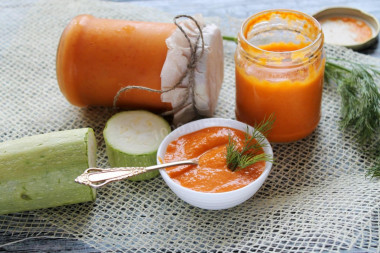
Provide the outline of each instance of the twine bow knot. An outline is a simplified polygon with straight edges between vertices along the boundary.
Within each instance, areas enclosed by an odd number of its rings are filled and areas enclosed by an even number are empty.
[[[152,89],[147,87],[135,85],[131,85],[121,88],[117,93],[114,98],[113,103],[113,107],[117,109],[117,102],[121,94],[130,90],[135,89],[144,90],[150,92],[160,93],[161,94],[169,92],[177,88],[183,81],[187,76],[189,76],[186,95],[183,99],[181,103],[171,110],[163,113],[164,116],[168,115],[172,115],[180,110],[185,106],[187,106],[186,103],[190,95],[192,99],[191,101],[194,111],[199,114],[194,102],[195,96],[194,92],[195,78],[195,69],[198,61],[203,55],[205,46],[203,34],[202,30],[199,24],[193,17],[186,15],[179,15],[173,18],[173,22],[177,27],[183,34],[189,44],[190,52],[190,59],[188,64],[187,69],[183,74],[179,80],[172,88],[165,90],[160,90]],[[194,45],[191,41],[189,36],[180,24],[177,23],[177,20],[181,18],[187,18],[193,21],[197,27],[199,34]],[[199,56],[197,56],[197,52],[199,47],[199,40],[201,40],[201,52]]]

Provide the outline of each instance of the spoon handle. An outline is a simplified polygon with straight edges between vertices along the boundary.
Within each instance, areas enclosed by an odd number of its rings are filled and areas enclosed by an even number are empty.
[[[130,167],[108,168],[105,169],[101,168],[89,168],[84,171],[84,173],[79,176],[75,179],[75,182],[93,187],[94,188],[98,188],[112,182],[114,182],[126,179],[130,177],[144,173],[148,171],[169,167],[181,165],[194,164],[198,164],[198,159],[192,159],[188,160],[178,161],[174,162],[161,164],[147,167]]]

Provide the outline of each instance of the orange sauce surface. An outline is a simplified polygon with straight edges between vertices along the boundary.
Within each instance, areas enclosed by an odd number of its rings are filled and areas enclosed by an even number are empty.
[[[204,192],[224,192],[238,189],[247,185],[259,177],[263,172],[265,168],[265,162],[259,162],[241,170],[233,172],[228,169],[226,161],[226,147],[230,135],[239,147],[244,144],[245,133],[239,130],[225,127],[209,127],[180,137],[169,144],[167,148],[164,160],[167,162],[190,159],[199,157],[199,165],[190,165],[171,167],[165,170],[173,180],[184,187],[197,191]]]
[[[324,67],[316,69],[314,65],[306,65],[300,69],[295,75],[304,76],[300,81],[298,77],[291,81],[291,76],[287,78],[276,81],[268,81],[265,75],[259,77],[252,74],[247,74],[247,70],[237,64],[236,67],[236,115],[237,119],[251,125],[253,125],[267,118],[272,112],[276,118],[268,139],[273,142],[287,142],[297,140],[307,136],[317,127],[320,119],[320,113],[323,82],[323,77]],[[277,42],[268,44],[260,47],[262,49],[275,52],[294,51],[305,47],[308,44],[302,42],[298,44],[292,43]],[[272,73],[267,73],[268,76]]]

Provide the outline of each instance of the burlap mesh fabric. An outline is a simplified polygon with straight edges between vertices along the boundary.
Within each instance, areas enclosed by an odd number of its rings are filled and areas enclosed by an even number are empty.
[[[265,184],[254,197],[235,208],[219,211],[209,211],[192,207],[175,196],[160,177],[153,180],[142,182],[122,181],[100,189],[95,203],[88,203],[0,216],[0,234],[11,235],[16,240],[31,237],[45,236],[77,238],[102,251],[145,252],[239,252],[252,251],[293,252],[340,251],[354,249],[376,252],[380,250],[380,181],[365,178],[366,169],[374,164],[375,159],[364,153],[354,139],[355,132],[342,132],[339,128],[340,99],[333,85],[325,85],[323,97],[322,119],[316,131],[304,140],[288,144],[273,144],[276,162]],[[22,20],[12,19],[0,26],[0,33],[8,36],[0,36],[0,141],[54,131],[84,127],[93,127],[98,141],[98,167],[108,167],[102,132],[105,122],[114,113],[113,109],[100,107],[80,108],[70,105],[59,91],[55,71],[55,55],[61,32],[70,19],[79,14],[88,13],[98,17],[171,22],[173,17],[152,9],[134,6],[126,3],[82,1],[52,1],[28,2],[0,7],[5,8],[18,8],[23,13]],[[215,117],[234,118],[234,102],[235,85],[233,53],[225,52],[225,77]],[[340,48],[326,46],[327,56],[380,65],[380,60]]]

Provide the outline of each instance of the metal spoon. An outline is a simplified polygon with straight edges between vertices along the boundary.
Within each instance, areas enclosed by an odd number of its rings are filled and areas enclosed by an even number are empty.
[[[79,176],[75,179],[75,182],[93,187],[94,188],[98,188],[112,182],[114,182],[126,179],[130,177],[144,173],[148,171],[160,169],[174,166],[192,164],[198,164],[198,158],[192,159],[167,163],[146,167],[129,167],[109,168],[105,169],[101,168],[89,168],[84,171],[84,173]]]

